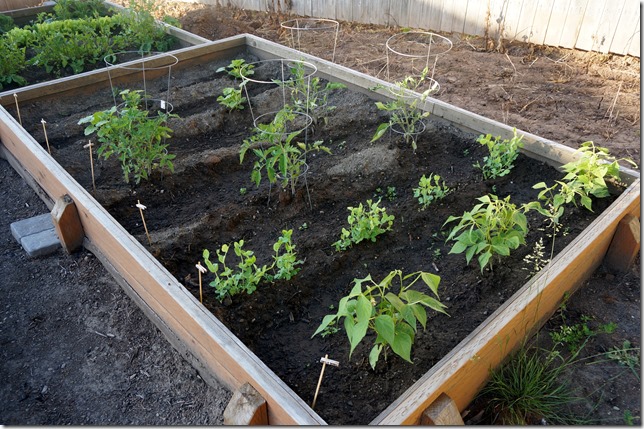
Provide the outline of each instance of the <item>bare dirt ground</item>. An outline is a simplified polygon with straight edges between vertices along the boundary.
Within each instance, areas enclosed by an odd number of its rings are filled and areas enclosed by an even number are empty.
[[[219,424],[230,393],[221,387],[209,387],[169,344],[87,250],[71,256],[60,250],[51,256],[29,259],[10,234],[9,223],[46,212],[46,207],[5,161],[0,161],[0,194],[4,204],[0,212],[1,272],[0,371],[0,424],[41,424],[104,425]],[[609,148],[614,155],[640,161],[639,59],[531,46],[519,42],[496,46],[489,40],[452,35],[453,49],[438,61],[436,75],[441,87],[438,99],[575,148],[586,139]],[[601,267],[567,305],[567,324],[579,323],[585,315],[593,327],[612,322],[618,324],[614,334],[601,334],[591,339],[593,354],[622,344],[625,339],[638,348],[641,342],[640,263],[628,273],[615,275]],[[616,361],[609,361],[598,364],[577,366],[570,376],[578,395],[589,398],[579,406],[579,413],[597,424],[616,425],[628,423],[630,415],[640,425],[641,389],[639,378]],[[214,40],[246,31],[288,45],[287,33],[280,30],[279,23],[288,18],[283,14],[258,13],[190,4],[167,2],[160,12],[179,17],[184,29]],[[384,41],[400,29],[342,23],[335,62],[383,78],[386,61]],[[555,330],[563,323],[557,315],[541,331]],[[474,407],[465,418],[469,424],[482,420]]]

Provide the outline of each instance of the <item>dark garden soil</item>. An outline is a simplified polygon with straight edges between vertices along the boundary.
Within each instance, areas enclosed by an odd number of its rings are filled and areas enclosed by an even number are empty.
[[[137,186],[123,185],[118,164],[113,160],[96,163],[96,197],[132,235],[148,246],[136,204],[139,200],[149,208],[144,212],[152,240],[150,251],[198,298],[195,266],[204,247],[213,251],[222,244],[245,239],[245,248],[256,252],[259,264],[270,263],[273,244],[283,229],[291,229],[299,258],[306,258],[302,271],[292,281],[260,286],[255,294],[220,303],[206,286],[204,304],[309,404],[319,375],[318,359],[325,354],[341,362],[339,368],[328,368],[316,409],[329,424],[368,423],[527,281],[523,258],[541,233],[539,220],[531,215],[528,244],[482,274],[474,262],[466,267],[464,255],[450,255],[441,227],[446,218],[472,208],[475,198],[492,191],[519,204],[535,198],[532,184],[561,177],[555,170],[521,156],[509,179],[486,184],[471,164],[485,154],[475,137],[430,119],[415,155],[408,146],[387,136],[372,145],[368,143],[378,124],[386,119],[366,96],[342,90],[330,99],[337,108],[310,128],[309,141],[323,139],[334,153],[310,156],[307,182],[312,209],[302,182],[293,198],[273,187],[270,200],[266,181],[257,189],[250,181],[253,156],[240,165],[238,151],[252,124],[249,111],[226,113],[214,100],[231,82],[213,71],[224,63],[194,72],[191,77],[176,73],[172,82],[174,111],[182,117],[172,120],[171,152],[177,154],[174,174],[154,174],[151,181]],[[215,413],[228,398],[225,392],[206,387],[111,280],[90,253],[68,256],[62,252],[36,260],[39,268],[29,276],[19,274],[34,267],[9,234],[3,234],[2,274],[10,294],[3,290],[2,355],[3,361],[2,422],[21,424],[210,424],[222,422]],[[439,63],[441,90],[439,99],[573,147],[588,139],[610,148],[614,154],[639,160],[639,60],[512,44],[500,51],[486,49],[486,41],[452,36],[456,48]],[[423,270],[441,275],[440,297],[450,316],[431,314],[426,332],[419,331],[412,352],[413,366],[394,355],[371,371],[367,361],[368,345],[363,343],[348,360],[348,342],[343,332],[324,338],[309,339],[321,320],[350,288],[351,280],[371,274],[376,281],[395,268],[406,273]],[[592,338],[584,355],[597,355],[628,340],[640,346],[640,264],[619,276],[600,268],[568,304],[567,323],[571,325],[590,317],[594,326],[615,321],[616,333]],[[20,107],[27,128],[38,141],[44,141],[39,119],[46,118],[53,156],[88,190],[92,185],[82,129],[77,119],[113,104],[108,90],[93,98]],[[625,424],[626,412],[640,416],[640,380],[616,361],[577,366],[569,378],[583,400],[575,411],[596,424]],[[278,23],[285,16],[168,2],[164,12],[181,17],[184,29],[214,39],[247,32],[285,43]],[[385,39],[397,29],[343,24],[336,62],[382,78]],[[379,197],[389,213],[396,217],[393,229],[373,243],[361,243],[342,253],[331,246],[346,223],[347,207]],[[3,161],[3,182],[11,185],[2,199],[27,208],[1,211],[5,233],[10,222],[45,211],[32,209],[41,205],[13,176]],[[440,204],[421,212],[411,193],[421,174],[439,173],[455,191]],[[569,234],[556,240],[559,250],[591,221],[594,214],[570,208],[565,221]],[[486,423],[481,402],[464,411],[466,423]],[[253,100],[266,109],[275,103],[275,94],[264,93]],[[28,302],[18,290],[34,281],[51,286],[31,289]],[[60,297],[71,285],[81,304]],[[542,331],[556,330],[563,322],[555,316]],[[610,202],[593,201],[597,213]],[[387,187],[395,187],[396,197],[387,199]],[[60,350],[53,357],[46,349]]]
[[[450,215],[458,216],[478,203],[475,199],[491,192],[518,205],[536,199],[535,182],[551,183],[563,175],[554,168],[521,155],[511,175],[487,182],[472,164],[486,156],[486,148],[475,141],[477,136],[429,119],[415,154],[399,135],[391,134],[374,143],[368,143],[380,123],[388,120],[367,96],[344,89],[329,96],[330,111],[313,111],[314,123],[301,136],[309,141],[324,140],[333,154],[315,154],[307,158],[309,169],[294,195],[265,182],[257,189],[249,179],[254,157],[249,152],[243,164],[238,161],[241,141],[250,136],[253,122],[250,109],[231,112],[213,101],[233,80],[214,71],[231,60],[173,72],[171,98],[177,117],[167,123],[174,130],[168,151],[176,156],[174,173],[154,172],[150,181],[137,186],[123,182],[119,164],[113,159],[95,164],[96,198],[127,230],[145,244],[147,240],[136,202],[146,205],[145,218],[152,242],[150,250],[198,299],[199,293],[195,266],[205,248],[213,252],[224,244],[244,239],[245,249],[254,250],[259,265],[271,263],[273,244],[283,229],[291,229],[299,257],[305,261],[299,274],[291,280],[261,285],[253,295],[238,295],[220,304],[211,288],[204,290],[204,304],[306,402],[311,402],[319,373],[315,360],[327,353],[342,364],[331,372],[315,410],[330,424],[366,424],[453,348],[526,281],[529,267],[521,259],[532,250],[529,244],[482,273],[474,263],[467,267],[464,255],[449,255],[451,246],[444,242],[449,229],[441,227]],[[369,275],[378,281],[397,268],[406,274],[423,270],[441,276],[440,296],[450,316],[431,314],[426,332],[419,332],[412,352],[413,366],[393,355],[371,371],[366,357],[371,346],[362,344],[348,360],[348,342],[343,332],[329,337],[309,339],[320,322],[352,287],[351,280]],[[37,123],[37,117],[47,117],[49,139],[53,157],[90,191],[93,187],[82,128],[77,120],[111,105],[109,89],[82,100],[68,97],[21,107],[24,123]],[[395,216],[394,228],[374,242],[362,242],[340,253],[331,246],[346,225],[347,208],[379,199],[388,212]],[[445,199],[422,212],[412,194],[421,175],[439,174],[454,191]],[[283,102],[280,87],[248,83],[254,114],[278,110]],[[595,213],[574,208],[567,210],[565,235],[557,238],[555,248],[559,251],[594,219]],[[543,220],[530,212],[528,244],[543,236],[546,249],[551,243],[540,229]],[[273,62],[258,64],[253,77],[271,81]],[[38,141],[44,140],[42,127],[26,127]],[[612,201],[608,199],[593,202],[597,214]],[[230,255],[226,265],[233,266],[238,262]],[[242,55],[250,63],[258,59]]]

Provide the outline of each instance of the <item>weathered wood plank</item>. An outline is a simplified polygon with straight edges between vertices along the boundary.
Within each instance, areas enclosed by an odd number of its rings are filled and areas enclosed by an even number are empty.
[[[637,2],[627,1],[621,14],[618,26],[619,30],[616,34],[611,46],[611,51],[620,53],[625,55],[627,54],[639,57],[640,41],[640,6]]]
[[[531,42],[541,46],[544,42],[551,18],[555,0],[539,0],[537,3],[537,8],[534,13],[534,17],[531,29]]]
[[[609,3],[589,1],[584,13],[580,26],[578,36],[575,44],[575,48],[583,50],[599,50],[601,46],[602,42],[599,36],[598,31],[603,21],[603,14],[605,7],[609,5]],[[619,9],[618,2],[610,2],[610,8],[612,9],[616,7]]]
[[[534,22],[535,18],[539,13],[539,7],[540,3],[537,1],[523,1],[521,10],[516,27],[516,31],[515,38],[524,42],[529,43],[533,42],[535,34]]]
[[[488,2],[486,2],[475,0],[469,0],[464,26],[464,33],[470,35],[484,36],[487,30],[489,18],[488,13],[489,11],[488,6]]]
[[[562,30],[561,37],[559,41],[559,46],[567,46],[574,47],[577,42],[583,21],[585,11],[588,5],[588,0],[571,0],[570,4]]]
[[[564,27],[570,4],[568,2],[554,1],[544,40],[544,43],[551,46],[561,46],[560,44]]]
[[[336,7],[336,0],[311,0],[311,13],[313,17],[322,18],[332,19],[336,19],[335,9]]]
[[[84,231],[79,216],[78,211],[74,202],[69,195],[66,194],[57,199],[51,213],[52,221],[59,239],[64,250],[70,254],[76,251],[82,246],[84,238]]]

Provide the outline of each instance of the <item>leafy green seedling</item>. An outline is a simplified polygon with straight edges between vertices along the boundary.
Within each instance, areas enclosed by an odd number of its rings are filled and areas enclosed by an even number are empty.
[[[484,179],[493,179],[509,174],[514,165],[514,162],[519,154],[519,149],[524,146],[521,141],[524,136],[518,137],[514,128],[514,136],[509,140],[498,137],[494,138],[489,134],[480,136],[477,140],[480,144],[487,146],[490,155],[483,157],[483,165],[478,162],[473,167],[481,169],[483,174]]]
[[[424,175],[420,178],[418,187],[413,189],[413,194],[415,198],[417,198],[422,210],[427,209],[432,202],[442,199],[449,194],[452,190],[446,186],[444,181],[441,181],[441,177],[439,175],[430,173],[428,177]]]
[[[340,240],[333,244],[337,251],[345,250],[353,244],[357,244],[364,240],[376,241],[376,237],[392,229],[393,222],[395,218],[393,215],[387,215],[385,207],[379,207],[380,200],[374,202],[368,199],[365,207],[361,202],[358,207],[347,207],[351,214],[347,217],[350,229],[343,228],[341,234]]]
[[[510,196],[501,199],[492,194],[477,198],[480,202],[471,211],[465,212],[461,217],[450,216],[443,225],[457,220],[460,222],[450,231],[447,241],[456,241],[449,253],[459,254],[465,252],[467,264],[469,264],[473,256],[478,255],[478,261],[482,272],[487,265],[492,263],[491,259],[494,255],[501,256],[508,256],[511,250],[517,249],[520,245],[524,245],[528,229],[526,216],[510,202]]]
[[[217,73],[225,72],[236,79],[241,79],[244,77],[251,77],[254,73],[254,64],[247,64],[244,59],[233,59],[229,65],[221,67],[216,70]]]
[[[177,115],[160,112],[154,117],[150,117],[148,111],[138,107],[142,102],[141,91],[135,91],[123,90],[120,94],[125,102],[123,107],[119,110],[115,107],[105,111],[100,111],[79,120],[78,124],[90,124],[85,128],[84,135],[89,135],[95,132],[101,145],[97,151],[98,155],[108,160],[114,154],[121,163],[125,182],[129,184],[130,176],[133,176],[137,184],[143,179],[147,180],[153,170],[166,168],[172,172],[175,170],[172,161],[176,156],[167,152],[168,144],[164,143],[164,139],[169,138],[172,130],[165,125],[168,119]]]
[[[247,100],[245,96],[243,98],[241,89],[237,89],[228,87],[223,89],[223,94],[217,98],[217,102],[218,102],[228,108],[229,111],[238,110],[244,110],[244,104]]]

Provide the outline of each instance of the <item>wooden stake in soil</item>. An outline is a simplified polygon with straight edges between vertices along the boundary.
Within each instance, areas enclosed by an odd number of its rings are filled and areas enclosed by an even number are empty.
[[[21,116],[20,113],[18,101],[18,97],[16,93],[14,93],[15,104],[16,104],[17,113],[20,125],[22,126]]]
[[[93,161],[92,148],[93,144],[90,139],[88,143],[83,147],[85,148],[89,148],[90,163],[91,169],[92,183],[94,192],[96,192],[95,179]],[[43,122],[43,128],[44,126],[44,120]],[[48,147],[49,149],[49,144]]]
[[[202,274],[204,274],[207,272],[206,268],[201,265],[199,260],[199,262],[195,265],[198,270],[199,288],[200,303],[203,303],[202,286]]]
[[[47,146],[48,153],[51,155],[50,145],[49,145],[47,133],[45,125],[46,123],[47,122],[43,119],[41,119],[41,122],[43,126],[44,134]]]
[[[151,246],[151,241],[147,227],[144,216],[143,212],[146,208],[146,206],[142,205],[138,199],[137,202],[136,207],[138,207],[140,211],[140,213],[144,227],[147,238],[150,246]]]
[[[328,364],[337,367],[339,366],[339,362],[334,360],[328,359],[328,354],[326,354],[325,357],[321,358],[320,361],[323,364],[318,382],[311,407],[311,409],[314,409],[319,391],[323,377],[324,373],[325,367]]]

